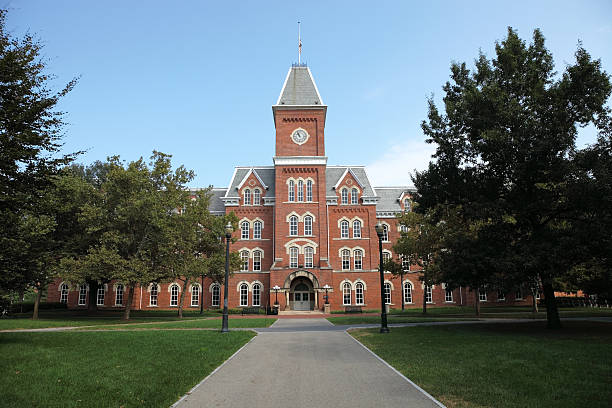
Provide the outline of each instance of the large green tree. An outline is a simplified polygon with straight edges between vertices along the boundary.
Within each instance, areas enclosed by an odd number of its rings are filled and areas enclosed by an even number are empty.
[[[479,268],[481,281],[502,278],[505,285],[541,279],[545,295],[549,327],[560,327],[560,322],[554,296],[553,279],[563,275],[587,254],[579,251],[576,217],[584,211],[581,201],[569,196],[574,179],[574,161],[575,143],[578,127],[593,123],[600,128],[610,114],[605,104],[610,94],[610,80],[598,60],[593,60],[583,47],[579,45],[573,62],[559,76],[554,70],[553,57],[544,45],[544,36],[536,29],[530,44],[522,40],[513,29],[509,28],[505,39],[495,45],[495,57],[489,60],[483,53],[476,59],[474,71],[470,71],[463,62],[451,65],[451,79],[444,87],[444,113],[439,111],[433,100],[429,101],[428,119],[421,124],[428,142],[436,145],[435,161],[424,171],[416,174],[414,181],[418,191],[414,198],[423,212],[433,210],[438,220],[450,213],[465,226],[453,235],[454,239],[445,242],[447,262],[440,265],[442,271],[455,260],[464,261],[484,256],[487,268]]]

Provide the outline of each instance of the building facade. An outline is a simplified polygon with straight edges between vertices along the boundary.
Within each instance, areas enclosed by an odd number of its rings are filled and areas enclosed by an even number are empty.
[[[332,310],[341,310],[348,306],[360,306],[365,309],[380,309],[379,245],[375,225],[380,221],[384,226],[383,257],[398,258],[391,248],[400,235],[401,227],[396,220],[397,214],[411,209],[411,187],[373,187],[364,166],[330,166],[325,151],[325,130],[327,107],[323,102],[309,68],[298,63],[290,68],[277,101],[272,108],[276,134],[275,155],[270,166],[236,167],[227,188],[214,188],[210,211],[218,215],[235,213],[239,220],[239,228],[234,232],[231,250],[240,253],[242,264],[229,280],[229,308],[279,305],[280,310],[323,310],[326,293]],[[404,264],[403,281],[389,273],[384,273],[385,301],[391,308],[420,307],[424,297],[431,306],[463,305],[474,304],[473,294],[464,288],[449,290],[442,284],[427,288],[420,282],[418,266]],[[134,309],[177,308],[181,287],[178,282],[162,283],[152,283],[136,290],[133,305]],[[206,279],[191,285],[185,297],[185,308],[199,308],[202,301],[207,309],[223,305],[221,284]],[[85,307],[89,294],[86,284],[75,288],[60,280],[49,288],[50,302],[55,297],[73,307]],[[126,299],[124,286],[118,282],[102,286],[95,295],[98,305],[104,307],[123,307]],[[503,304],[529,301],[519,292],[514,294],[484,293],[479,300],[485,304]]]

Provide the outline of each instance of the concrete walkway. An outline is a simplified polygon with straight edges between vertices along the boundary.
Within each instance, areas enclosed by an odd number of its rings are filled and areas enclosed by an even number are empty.
[[[278,319],[269,329],[257,329],[259,334],[248,344],[174,405],[181,408],[194,407],[302,407],[307,406],[341,408],[374,407],[438,407],[442,406],[355,340],[343,330],[338,330],[325,319]]]

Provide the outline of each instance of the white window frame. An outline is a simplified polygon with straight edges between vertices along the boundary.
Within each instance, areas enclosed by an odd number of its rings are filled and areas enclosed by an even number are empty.
[[[67,284],[66,283],[62,283],[60,286],[60,303],[64,303],[67,304],[68,302],[68,298],[69,288]]]
[[[170,306],[178,306],[179,296],[179,286],[176,284],[171,284],[169,290],[170,288]]]
[[[479,291],[479,301],[482,302],[487,302],[487,293],[485,289]]]
[[[453,303],[454,301],[453,296],[453,292],[450,288],[446,287],[445,290],[445,302],[448,303]]]
[[[390,252],[384,251],[383,252],[383,263],[385,263],[389,261],[392,257],[392,254]]]
[[[199,306],[200,302],[200,286],[198,285],[192,285],[191,288],[191,306],[194,307]]]
[[[347,249],[345,249],[341,251],[341,256],[342,270],[350,270],[350,251]]]
[[[211,291],[212,292],[211,301],[211,306],[214,307],[219,307],[220,305],[220,297],[221,299],[220,290],[220,285],[218,284],[214,284]]]
[[[358,203],[358,190],[357,188],[353,188],[351,192],[351,205],[357,205]]]
[[[364,305],[364,284],[358,281],[355,285],[355,304],[358,305]]]
[[[292,268],[297,268],[298,266],[298,257],[299,251],[298,247],[291,247],[289,248],[290,256],[290,261],[289,266]]]
[[[299,202],[303,202],[304,200],[304,184],[302,180],[298,180],[297,185],[297,201]]]
[[[353,238],[361,238],[361,221],[357,220],[353,221]]]
[[[345,239],[349,238],[349,222],[346,220],[342,220],[340,223],[341,234],[341,238]]]
[[[253,192],[253,205],[255,206],[259,206],[261,203],[261,191],[258,189],[254,189]]]
[[[383,234],[382,238],[383,242],[389,242],[389,227],[387,224],[383,224]]]
[[[430,304],[433,303],[433,287],[428,285],[425,286],[425,291],[426,303]]]
[[[304,230],[304,235],[307,236],[312,236],[313,228],[313,217],[312,217],[308,215],[303,218]]]
[[[149,298],[150,296],[149,302],[150,300],[149,305],[152,306],[158,306],[158,299],[159,289],[157,284],[152,284],[150,289],[150,293]]]
[[[362,270],[363,266],[363,251],[362,251],[358,249],[353,251],[353,255],[354,269],[357,270]]]
[[[240,307],[244,307],[248,306],[248,286],[246,283],[242,283],[239,290],[240,296]]]
[[[103,284],[98,287],[96,299],[96,305],[99,306],[104,306],[105,298],[105,288],[104,284]]]
[[[292,236],[298,236],[298,217],[294,215],[292,215],[289,219],[289,235]]]
[[[412,211],[411,210],[410,198],[409,200],[409,198],[405,198],[404,201],[404,210],[408,212]]]
[[[261,306],[261,285],[258,283],[254,283],[252,287],[252,305],[255,306]]]
[[[81,284],[79,288],[79,292],[78,305],[81,306],[86,305],[87,299],[87,284]]]
[[[348,205],[348,189],[344,188],[341,191],[341,204],[344,205]]]
[[[115,306],[121,306],[123,305],[124,291],[124,285],[122,284],[118,284],[116,285],[115,294]]]
[[[505,292],[500,289],[498,289],[497,294],[497,299],[500,303],[501,302],[506,300],[505,294],[506,296]]]
[[[249,252],[246,250],[244,250],[240,252],[241,264],[241,271],[248,271],[249,269]]]
[[[261,271],[261,265],[262,253],[260,250],[256,250],[254,251],[253,252],[253,271]]]
[[[251,205],[251,193],[250,189],[245,189],[243,192],[244,200],[243,205]]]
[[[408,257],[402,256],[400,257],[401,261],[401,266],[403,271],[405,272],[409,272],[410,270],[410,261]]]
[[[261,239],[262,237],[262,222],[260,221],[255,221],[253,225],[253,239]]]
[[[241,239],[246,240],[250,239],[249,238],[250,232],[250,226],[249,222],[245,220],[241,222]]]
[[[308,202],[312,202],[313,200],[313,183],[311,180],[307,180],[306,185],[306,201]]]
[[[349,282],[345,282],[342,286],[343,302],[343,306],[351,305],[352,291],[351,285]]]
[[[391,285],[389,282],[385,282],[384,285],[384,292],[385,304],[392,304],[391,301],[391,292],[392,290]]]
[[[404,303],[407,304],[411,304],[413,303],[413,299],[412,294],[413,286],[411,282],[407,281],[405,281],[403,285],[403,291]]]
[[[314,251],[313,247],[307,246],[304,249],[304,261],[305,259],[304,266],[306,268],[313,268],[314,264]]]
[[[288,186],[288,201],[291,202],[295,202],[295,182],[292,180],[290,180]]]

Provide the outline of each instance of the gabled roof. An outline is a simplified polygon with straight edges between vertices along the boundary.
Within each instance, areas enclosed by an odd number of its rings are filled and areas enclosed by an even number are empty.
[[[221,199],[225,194],[228,188],[212,188],[210,192],[211,193],[209,207],[209,211],[214,214],[217,215],[221,214],[225,214],[225,205]],[[203,188],[191,188],[190,192],[194,193],[198,191],[203,190]]]
[[[397,212],[402,211],[400,200],[402,196],[409,192],[413,192],[417,191],[413,188],[405,186],[399,186],[397,187],[375,187],[375,190],[379,198],[376,209],[379,212]]]
[[[334,186],[334,190],[337,190],[338,186],[339,186],[346,176],[346,175],[350,173],[352,177],[356,180],[360,187],[363,189],[364,187],[363,183],[360,180],[355,174],[351,168],[347,168],[344,172],[340,177],[337,182]]]
[[[289,70],[282,89],[276,104],[276,106],[322,106],[324,105],[311,73],[308,67],[304,65],[294,65]]]
[[[275,192],[274,185],[275,175],[273,166],[261,166],[257,167],[236,167],[230,183],[230,185],[224,197],[238,197],[238,193],[237,191],[244,182],[250,173],[253,172],[261,183],[267,190],[265,194],[268,197],[274,197]]]
[[[268,190],[268,186],[266,184],[259,175],[257,170],[253,168],[251,168],[248,173],[244,176],[242,180],[237,187],[238,189],[242,188],[243,185],[246,181],[250,175],[251,173],[255,175],[256,179],[257,179],[264,189]]]
[[[336,192],[335,189],[339,182],[345,177],[346,173],[350,172],[362,188],[364,196],[373,197],[377,195],[373,188],[372,188],[364,166],[327,166],[326,173],[326,196],[336,196]]]

